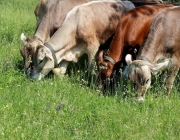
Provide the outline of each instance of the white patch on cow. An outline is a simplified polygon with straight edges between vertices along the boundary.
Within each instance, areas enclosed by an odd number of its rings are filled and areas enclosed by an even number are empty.
[[[132,63],[132,55],[131,54],[127,54],[125,58],[125,60],[127,64],[128,65]]]
[[[154,65],[151,69],[151,71],[154,73],[152,74],[157,74],[157,73],[166,69],[167,69],[170,63],[170,59],[165,59],[160,62]]]
[[[66,67],[62,67],[58,68],[54,68],[52,71],[56,76],[60,77],[65,74],[66,70]]]
[[[79,57],[84,53],[85,53],[85,47],[83,46],[78,46],[74,48],[73,48],[66,53],[63,57],[64,60],[69,61],[77,62]]]
[[[146,65],[142,66],[141,67],[142,71],[146,73],[150,71],[149,67]]]
[[[23,32],[20,37],[22,42],[24,43],[26,39],[26,37]]]

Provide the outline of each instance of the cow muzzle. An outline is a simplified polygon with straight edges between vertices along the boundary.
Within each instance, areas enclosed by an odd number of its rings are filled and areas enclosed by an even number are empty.
[[[44,75],[40,73],[38,73],[33,76],[31,77],[34,79],[39,81],[43,79],[44,77]]]

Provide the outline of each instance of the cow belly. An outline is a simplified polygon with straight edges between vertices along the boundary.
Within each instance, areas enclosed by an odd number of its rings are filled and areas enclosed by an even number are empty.
[[[75,47],[70,50],[65,54],[64,59],[64,60],[69,61],[77,62],[80,56],[82,56],[86,51],[84,46],[77,46],[79,47]]]

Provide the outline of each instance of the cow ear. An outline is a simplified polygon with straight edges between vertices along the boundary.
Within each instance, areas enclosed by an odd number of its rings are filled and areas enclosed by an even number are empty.
[[[131,54],[127,54],[125,58],[125,60],[127,64],[128,65],[132,63],[132,55]]]
[[[24,43],[26,39],[26,37],[23,32],[20,37],[22,42]]]

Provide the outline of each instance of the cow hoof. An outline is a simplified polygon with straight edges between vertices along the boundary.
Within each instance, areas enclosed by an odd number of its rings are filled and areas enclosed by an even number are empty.
[[[65,73],[64,69],[60,68],[54,68],[52,71],[55,75],[59,77],[63,77]]]

